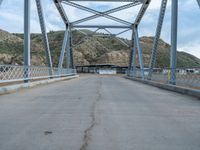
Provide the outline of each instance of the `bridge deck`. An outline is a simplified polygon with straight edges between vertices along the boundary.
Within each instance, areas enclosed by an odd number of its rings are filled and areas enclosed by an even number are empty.
[[[89,75],[87,76],[82,76],[78,79],[58,83],[22,91],[8,95],[0,96],[0,149],[5,150],[96,150],[186,150],[192,149],[195,150],[200,150],[200,101],[194,98],[163,90],[153,87],[124,79],[120,77],[114,77]]]

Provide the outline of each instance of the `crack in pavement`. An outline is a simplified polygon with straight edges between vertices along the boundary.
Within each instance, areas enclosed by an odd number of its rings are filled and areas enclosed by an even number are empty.
[[[94,102],[92,106],[92,110],[90,115],[92,119],[92,120],[89,127],[84,131],[83,144],[81,146],[80,150],[87,150],[89,143],[89,142],[91,139],[91,132],[94,127],[97,123],[96,122],[96,117],[95,113],[97,105],[97,103],[102,97],[101,89],[102,87],[102,80],[99,81],[101,82],[97,84],[99,85],[97,88],[97,97]]]

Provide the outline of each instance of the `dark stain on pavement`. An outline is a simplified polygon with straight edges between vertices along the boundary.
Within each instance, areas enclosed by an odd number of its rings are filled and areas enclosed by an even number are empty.
[[[53,133],[52,131],[44,131],[44,135],[49,135]]]

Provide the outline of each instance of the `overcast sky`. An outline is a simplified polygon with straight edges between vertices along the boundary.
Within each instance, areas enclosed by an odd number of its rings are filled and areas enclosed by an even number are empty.
[[[179,8],[178,41],[178,50],[187,52],[192,54],[200,58],[200,10],[197,4],[196,0],[179,0]],[[23,32],[23,0],[4,0],[0,8],[0,29],[2,29],[13,33],[16,32]],[[149,8],[142,21],[140,25],[139,32],[140,36],[151,36],[155,35],[155,31],[160,8],[161,0],[152,0]],[[45,15],[45,19],[47,23],[47,30],[64,30],[64,25],[53,3],[53,0],[42,0]],[[99,11],[104,11],[120,6],[126,3],[100,2],[101,3],[93,2],[82,2],[83,5],[90,7]],[[163,28],[161,38],[169,43],[170,41],[170,29],[171,7],[170,9],[171,0],[169,0]],[[70,21],[74,21],[93,14],[84,11],[78,10],[75,8],[70,7],[63,4],[68,16]],[[139,10],[140,6],[138,6],[116,13],[112,14],[112,16],[118,17],[122,18],[127,21],[133,22]],[[31,9],[31,32],[40,32],[40,26],[39,28],[38,18],[36,10],[35,0],[32,0]],[[92,21],[89,21],[84,24],[99,24],[106,25],[104,24],[112,25],[116,25],[117,23],[113,21],[103,18],[99,18]],[[131,33],[129,32],[122,35],[121,36],[126,38],[130,38]],[[115,33],[118,32],[115,30],[109,30]]]

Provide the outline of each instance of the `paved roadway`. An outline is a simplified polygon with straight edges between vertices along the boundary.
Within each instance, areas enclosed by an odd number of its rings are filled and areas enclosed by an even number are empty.
[[[0,96],[0,150],[200,150],[200,101],[191,97],[163,90],[150,86],[127,80],[120,77],[102,76],[89,75],[87,76],[82,76],[78,79],[67,81],[57,83],[17,92],[13,94]]]

